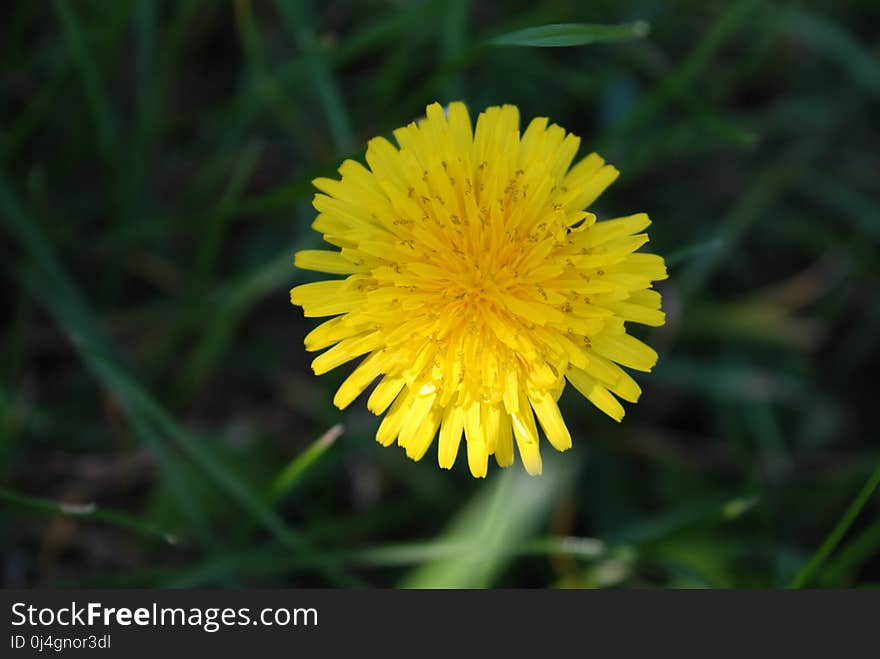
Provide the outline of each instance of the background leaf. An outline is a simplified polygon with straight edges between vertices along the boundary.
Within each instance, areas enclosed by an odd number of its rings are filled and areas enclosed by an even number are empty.
[[[522,29],[500,35],[492,39],[490,43],[497,46],[552,47],[564,47],[588,45],[595,43],[625,41],[646,36],[651,28],[645,20],[632,23],[617,25],[595,25],[574,23],[545,25]]]

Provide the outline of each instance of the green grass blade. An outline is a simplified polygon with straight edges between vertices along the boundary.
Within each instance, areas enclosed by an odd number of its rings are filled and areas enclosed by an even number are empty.
[[[68,276],[64,273],[36,225],[27,219],[4,179],[0,177],[0,217],[23,246],[37,268],[26,269],[23,279],[26,287],[36,300],[45,306],[55,320],[67,333],[88,367],[111,392],[120,397],[131,415],[143,418],[144,422],[159,431],[160,436],[171,437],[178,446],[210,480],[282,541],[291,542],[296,535],[270,510],[256,493],[223,465],[204,447],[203,443],[184,430],[118,362],[109,343],[104,337],[93,314]]]
[[[822,582],[831,585],[842,584],[847,574],[853,573],[860,567],[875,557],[880,554],[880,519],[878,519],[854,537],[838,551],[833,560],[829,562],[822,576]]]
[[[696,397],[712,399],[718,397],[733,401],[763,401],[793,404],[804,398],[803,382],[785,373],[769,370],[746,363],[728,362],[724,360],[692,359],[672,356],[660,361],[651,375],[652,381],[685,392]]]
[[[312,26],[312,22],[307,0],[277,0],[277,5],[288,31],[301,51],[326,116],[335,146],[342,153],[347,153],[354,148],[354,137],[350,121],[339,85],[334,78],[326,58],[318,45]]]
[[[788,8],[784,13],[783,23],[789,35],[807,42],[813,49],[831,59],[863,89],[875,96],[880,95],[880,61],[875,53],[861,44],[850,31],[818,14],[792,8]]]
[[[670,537],[687,529],[704,524],[712,524],[735,520],[752,510],[759,503],[759,498],[753,494],[731,498],[696,503],[678,508],[631,524],[612,535],[614,545],[642,545],[655,542]]]
[[[142,222],[148,207],[147,191],[151,160],[156,142],[157,114],[159,102],[158,93],[158,77],[155,69],[157,29],[156,3],[151,0],[140,0],[135,4],[133,19],[135,34],[135,105],[131,139],[126,149],[128,162],[128,169],[125,176],[125,196],[124,209],[128,222]]]
[[[184,391],[193,391],[207,378],[214,366],[229,346],[242,319],[249,309],[266,295],[291,281],[298,274],[292,269],[293,254],[299,247],[293,246],[267,262],[258,269],[220,287],[213,297],[216,302],[205,325],[208,329],[190,357],[181,368],[181,383]]]
[[[441,0],[426,0],[422,2],[391,6],[385,14],[376,16],[374,20],[358,25],[358,28],[326,52],[331,64],[337,68],[387,44],[399,43],[404,35],[421,21],[426,20],[425,14],[438,6]],[[288,65],[287,71],[296,68],[298,62]]]
[[[659,81],[652,92],[634,106],[632,110],[619,121],[611,126],[597,141],[600,148],[618,136],[625,134],[651,121],[666,105],[671,99],[682,94],[708,67],[718,50],[744,25],[751,14],[761,3],[757,0],[740,0],[736,4],[731,4],[719,20],[679,66]]]
[[[0,488],[0,500],[10,504],[50,515],[59,515],[73,517],[80,519],[106,522],[135,532],[141,535],[159,539],[170,545],[176,545],[178,541],[176,536],[163,530],[152,524],[120,511],[99,507],[92,503],[80,504],[61,502],[29,496],[4,488]]]
[[[695,258],[700,258],[702,255],[707,254],[722,247],[723,243],[722,238],[712,238],[712,239],[694,242],[672,250],[668,252],[664,259],[667,267],[672,267]]]
[[[259,104],[255,101],[262,101],[291,135],[296,135],[302,128],[302,119],[298,105],[292,103],[286,98],[276,78],[268,71],[262,39],[254,17],[251,2],[247,0],[236,0],[234,4],[236,27],[241,39],[244,53],[252,80],[252,89],[245,88],[241,95],[240,103],[245,107],[254,110]]]
[[[331,565],[345,565],[366,568],[397,568],[415,566],[432,561],[469,561],[473,558],[472,545],[458,541],[429,541],[391,544],[332,552],[300,551],[293,553],[287,547],[272,545],[245,552],[228,552],[212,556],[202,563],[191,566],[184,572],[170,578],[166,587],[200,587],[216,585],[231,574],[249,578],[271,576]],[[598,539],[585,537],[545,537],[538,538],[505,548],[505,559],[528,556],[567,556],[587,562],[599,560],[609,554],[609,548]]]
[[[563,47],[580,46],[604,42],[618,42],[641,38],[648,34],[650,27],[644,20],[631,23],[616,25],[600,25],[573,23],[544,25],[518,30],[503,34],[490,40],[490,44],[497,46],[543,47]]]
[[[524,509],[542,508],[547,504],[545,486],[554,487],[543,479],[531,479],[523,474],[505,471],[496,482],[483,488],[442,537],[434,540],[392,543],[347,550],[315,553],[307,551],[292,554],[285,547],[267,546],[261,552],[231,553],[213,557],[195,568],[173,586],[202,586],[216,583],[222,575],[234,570],[251,576],[309,569],[326,563],[369,568],[394,568],[418,566],[403,584],[412,587],[469,587],[486,584],[486,579],[516,557],[537,556],[566,556],[589,562],[603,559],[611,555],[636,556],[640,545],[661,541],[689,528],[735,520],[752,510],[759,500],[754,496],[727,498],[686,507],[668,514],[639,521],[615,536],[613,544],[595,538],[559,536],[528,538],[521,521],[526,517],[526,529],[534,524],[531,512],[523,516],[522,511],[509,512],[504,508],[521,506],[514,499],[521,494],[532,500]],[[541,493],[535,493],[529,485],[543,482]],[[441,581],[452,576],[453,582]]]
[[[365,548],[346,554],[343,559],[357,565],[369,567],[388,567],[416,565],[431,562],[467,562],[473,560],[474,550],[473,543],[466,541],[430,541],[393,544]],[[608,549],[603,542],[594,538],[562,537],[550,537],[535,539],[499,548],[499,558],[507,560],[520,556],[533,556],[562,555],[589,560],[595,560],[605,555]]]
[[[871,497],[880,485],[880,462],[878,464],[862,488],[850,504],[838,522],[811,558],[796,575],[789,587],[793,589],[798,589],[807,586],[825,561],[832,553],[843,538]]]
[[[826,205],[834,210],[840,219],[850,224],[854,231],[867,237],[876,242],[880,242],[880,208],[877,204],[875,197],[858,190],[849,182],[834,178],[825,173],[824,175],[812,170],[805,171],[803,177],[805,184],[802,188],[802,193],[819,204]]]
[[[113,363],[99,358],[90,360],[92,367],[111,390],[120,395],[131,411],[145,416],[153,422],[159,431],[171,438],[191,461],[206,477],[281,541],[288,543],[296,541],[298,537],[283,521],[269,509],[258,495],[223,464],[205,447],[204,443],[176,423],[166,411],[132,378]]]
[[[470,0],[454,0],[447,3],[443,16],[442,28],[440,36],[440,44],[443,61],[448,62],[455,61],[463,53],[468,20],[468,15],[470,7]],[[461,75],[453,75],[447,80],[445,88],[447,99],[459,99],[464,97],[463,90],[463,81]]]
[[[184,473],[183,460],[174,458],[174,449],[161,435],[148,420],[139,415],[130,415],[129,419],[135,437],[145,444],[156,457],[157,463],[161,466],[163,477],[166,481],[175,503],[188,525],[186,541],[189,542],[190,538],[199,542],[204,546],[211,546],[217,541],[213,537],[208,514],[200,498],[195,495],[191,477]]]
[[[24,109],[13,118],[0,136],[0,160],[7,162],[12,162],[17,153],[40,128],[55,108],[66,80],[69,64],[66,62],[53,73],[51,79],[46,80],[40,87],[39,91],[32,95]]]
[[[684,298],[693,299],[707,284],[716,271],[734,251],[752,226],[759,220],[773,202],[792,181],[796,180],[804,168],[804,154],[787,154],[778,161],[768,166],[757,174],[753,183],[742,195],[737,203],[718,223],[719,228],[715,238],[719,243],[716,249],[702,251],[698,258],[691,260],[688,266],[679,277],[679,284]]]
[[[200,292],[205,288],[213,272],[220,254],[228,222],[231,218],[230,210],[239,202],[241,195],[251,176],[262,152],[262,147],[259,143],[251,142],[246,147],[241,157],[236,163],[226,188],[219,203],[207,218],[203,244],[195,261],[193,273],[191,277],[192,287],[195,292]]]
[[[273,482],[270,491],[270,500],[278,501],[290,492],[302,479],[310,467],[317,462],[344,432],[344,428],[340,423],[332,427],[297,456],[283,469]]]
[[[115,123],[110,103],[96,62],[87,49],[77,18],[67,0],[53,0],[53,8],[61,25],[68,50],[82,80],[87,100],[96,128],[100,150],[105,159],[111,160],[115,152],[117,139]]]
[[[568,482],[571,475],[570,462],[562,464],[547,454],[545,458],[544,473],[540,478],[530,477],[520,469],[507,469],[484,486],[462,510],[438,539],[433,544],[440,548],[438,556],[425,556],[428,560],[405,577],[400,586],[408,588],[483,588],[491,586],[511,559],[511,548],[525,542],[549,513],[555,499]]]
[[[173,587],[214,585],[231,572],[252,577],[300,571],[328,565],[374,568],[396,568],[418,566],[404,584],[416,587],[453,587],[457,584],[469,587],[486,584],[486,578],[517,557],[540,556],[567,556],[587,562],[600,561],[612,556],[637,557],[641,545],[664,540],[683,530],[737,519],[749,512],[758,502],[757,496],[743,496],[701,503],[630,525],[611,544],[595,538],[559,536],[528,538],[519,522],[509,523],[521,516],[521,512],[507,513],[506,506],[519,507],[514,497],[508,501],[506,494],[519,495],[521,484],[526,483],[524,495],[531,499],[534,493],[528,485],[542,479],[529,479],[523,473],[516,477],[509,470],[499,477],[516,482],[502,485],[496,482],[485,487],[453,524],[458,533],[447,532],[435,540],[394,543],[331,552],[298,551],[293,555],[285,546],[269,545],[256,552],[231,552],[211,557],[168,585]],[[464,518],[467,526],[473,526],[473,533],[461,531]],[[452,574],[456,580],[448,584],[439,580]],[[534,501],[524,508],[535,508]],[[527,519],[527,528],[535,522]],[[539,509],[546,504],[538,502]]]

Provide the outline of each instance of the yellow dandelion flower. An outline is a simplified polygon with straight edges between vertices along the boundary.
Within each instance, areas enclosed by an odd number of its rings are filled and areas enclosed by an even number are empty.
[[[648,241],[645,212],[596,223],[595,215],[584,210],[618,177],[618,171],[593,152],[571,167],[580,139],[544,118],[535,118],[521,135],[516,106],[490,107],[480,114],[474,130],[465,104],[452,102],[446,111],[438,103],[428,107],[425,118],[393,132],[399,147],[380,137],[369,141],[365,166],[349,159],[340,166],[341,179],[316,178],[314,229],[339,250],[303,250],[294,256],[297,267],[347,277],[293,287],[290,298],[309,317],[334,316],[304,337],[307,351],[327,349],[311,363],[318,376],[358,357],[366,356],[337,390],[333,404],[344,409],[379,378],[366,404],[375,415],[385,414],[375,437],[384,446],[396,441],[414,461],[422,458],[439,432],[439,466],[452,468],[464,435],[469,468],[475,477],[485,477],[490,454],[502,468],[514,462],[514,443],[529,474],[541,473],[538,424],[553,447],[562,452],[571,446],[571,435],[556,404],[567,382],[603,412],[619,421],[625,413],[618,399],[637,402],[641,388],[620,366],[649,372],[658,358],[654,350],[626,332],[626,321],[658,327],[665,322],[660,295],[650,285],[667,277],[662,257],[636,251]]]

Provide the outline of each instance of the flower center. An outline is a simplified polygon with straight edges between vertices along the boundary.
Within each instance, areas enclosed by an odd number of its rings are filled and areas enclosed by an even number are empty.
[[[473,304],[481,303],[484,299],[490,296],[492,292],[496,290],[494,282],[490,274],[482,271],[476,263],[470,271],[463,272],[460,277],[458,283],[461,292],[460,295],[467,302]]]

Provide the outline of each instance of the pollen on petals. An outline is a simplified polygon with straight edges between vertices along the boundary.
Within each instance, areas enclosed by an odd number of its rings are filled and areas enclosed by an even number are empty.
[[[375,383],[367,402],[368,410],[383,417],[375,439],[384,446],[397,442],[414,461],[422,458],[437,438],[438,466],[450,470],[462,451],[474,477],[486,477],[490,455],[502,468],[511,465],[518,454],[528,474],[541,474],[540,433],[560,452],[572,447],[572,438],[557,401],[568,383],[598,409],[619,422],[625,414],[620,401],[637,402],[642,389],[623,368],[649,372],[658,359],[655,350],[627,333],[627,322],[656,327],[665,324],[660,295],[651,284],[668,276],[662,257],[638,251],[648,242],[649,215],[641,213],[601,221],[585,210],[620,174],[594,152],[575,162],[580,140],[544,118],[533,119],[521,133],[519,111],[512,105],[486,108],[473,125],[466,105],[452,102],[446,109],[435,103],[427,107],[425,118],[393,131],[396,145],[381,137],[369,141],[365,165],[349,159],[339,167],[340,179],[316,178],[314,228],[332,248],[303,250],[294,255],[297,268],[345,277],[304,284],[291,289],[291,301],[309,317],[332,317],[305,336],[306,350],[323,352],[311,363],[317,375],[359,358],[360,362],[338,389],[333,404],[344,409]]]

